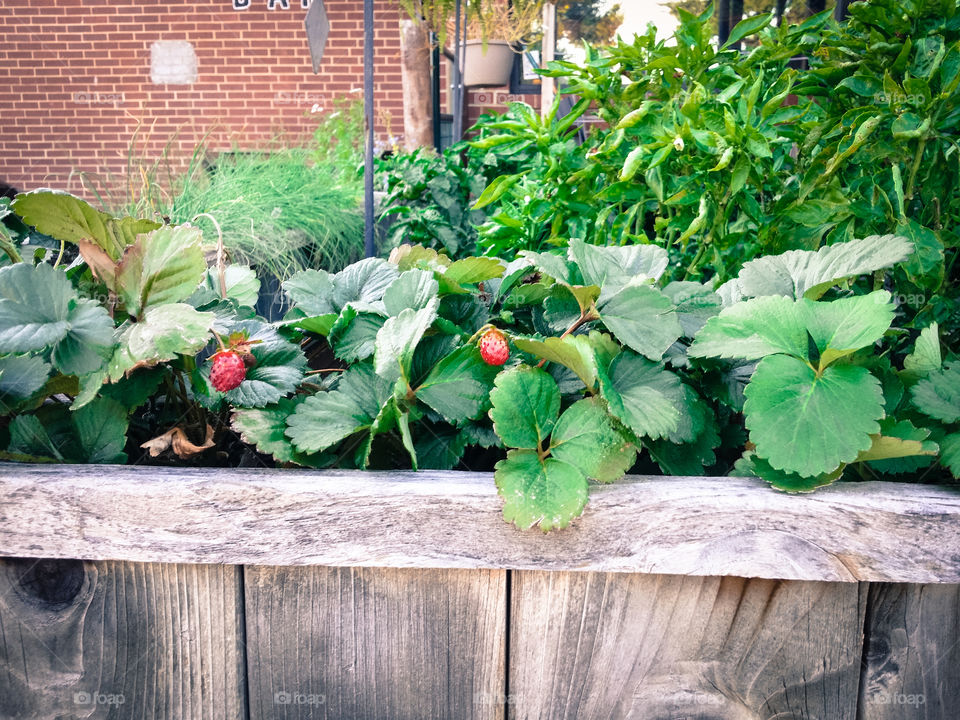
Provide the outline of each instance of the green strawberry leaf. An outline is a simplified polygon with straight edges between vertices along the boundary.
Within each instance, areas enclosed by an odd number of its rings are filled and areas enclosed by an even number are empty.
[[[930,430],[915,426],[909,421],[896,421],[889,417],[881,420],[881,434],[873,436],[873,443],[870,449],[861,453],[858,457],[858,461],[869,461],[870,467],[880,473],[899,474],[916,471],[932,464],[939,450],[937,443],[929,440]]]
[[[861,348],[871,345],[881,338],[893,321],[894,309],[888,292],[881,290],[866,295],[844,298],[828,302],[800,301],[806,316],[806,327],[821,354],[820,367],[825,367],[837,359],[848,355]]]
[[[114,381],[138,367],[151,367],[181,355],[193,355],[203,348],[211,338],[210,332],[214,321],[214,313],[200,312],[188,304],[173,303],[148,309],[142,321],[121,326],[120,342],[109,364],[109,378]]]
[[[622,477],[633,465],[636,459],[636,448],[615,425],[599,398],[586,398],[575,403],[563,412],[556,424],[550,438],[550,455],[556,459],[566,462],[576,468],[586,477],[602,482],[612,482]]]
[[[737,461],[731,475],[747,477],[759,477],[778,489],[790,493],[805,493],[814,491],[818,488],[832,483],[839,478],[844,469],[844,465],[831,472],[808,477],[773,468],[768,462],[752,453],[749,453]]]
[[[334,293],[333,276],[324,270],[308,269],[296,273],[283,282],[282,286],[293,307],[300,309],[308,316],[317,316],[331,314],[338,314],[342,308],[334,304],[333,299]]]
[[[568,248],[569,259],[577,264],[586,285],[594,285],[604,290],[604,299],[614,294],[630,283],[638,283],[646,280],[657,281],[666,269],[668,264],[668,252],[659,246],[639,244],[620,246],[600,246],[588,244],[577,238],[571,238]]]
[[[943,369],[931,372],[911,388],[911,397],[912,403],[919,411],[928,416],[947,423],[952,423],[960,421],[960,361],[952,361],[944,365]]]
[[[461,459],[468,443],[467,435],[448,425],[422,422],[417,425],[417,436],[414,444],[420,467],[424,469],[449,470],[457,466]]]
[[[718,357],[725,358],[758,359],[777,353],[785,353],[806,359],[808,352],[808,337],[803,306],[788,297],[772,296],[758,298],[736,304],[724,309],[718,316],[710,318],[696,336],[694,342],[688,350],[689,357]]]
[[[309,467],[323,467],[329,465],[333,458],[323,454],[307,454],[298,451],[286,435],[287,419],[305,398],[283,398],[275,404],[258,409],[238,409],[233,412],[231,426],[234,431],[240,434],[243,441],[256,447],[259,452],[271,455],[279,463],[292,463]]]
[[[376,375],[367,363],[353,366],[343,374],[335,390],[319,392],[303,401],[288,418],[286,435],[301,453],[315,453],[326,449],[354,434],[370,429],[383,407],[392,397],[392,385]]]
[[[252,269],[243,265],[226,265],[224,273],[224,279],[226,287],[227,298],[234,300],[241,306],[253,308],[259,299],[260,281]],[[222,300],[218,269],[213,267],[207,269],[201,281],[200,285],[188,299],[188,303],[199,309]]]
[[[832,472],[842,464],[854,461],[860,452],[870,448],[873,436],[881,431],[877,421],[884,415],[882,390],[879,381],[864,368],[855,366],[833,365],[818,373],[804,361],[794,357],[774,355],[760,361],[745,392],[744,414],[751,441],[755,444],[757,455],[767,460],[774,469],[810,477]]]
[[[425,308],[432,299],[436,297],[439,291],[439,285],[432,272],[418,269],[414,269],[400,274],[385,291],[383,297],[384,306],[388,315],[393,316],[399,315],[404,309],[411,308],[416,311]]]
[[[72,462],[102,464],[126,462],[127,457],[123,450],[125,445],[128,421],[126,409],[116,402],[107,398],[97,398],[84,407],[71,413],[64,404],[47,405],[39,409],[36,415],[20,415],[13,419],[9,429],[10,435],[9,452],[48,458],[61,462]]]
[[[33,267],[26,263],[18,263],[0,269],[0,353],[23,353],[37,351],[52,347],[52,362],[55,368],[65,374],[81,375],[95,370],[102,366],[114,347],[114,325],[106,310],[91,300],[79,299],[73,287],[63,271],[46,264]]]
[[[503,517],[509,522],[513,522],[521,529],[528,529],[538,524],[543,531],[566,527],[572,519],[580,515],[586,505],[588,488],[587,479],[578,469],[567,463],[553,458],[541,459],[535,450],[510,450],[505,459],[498,462],[495,467],[495,480],[499,493],[504,499]]]
[[[815,300],[830,288],[847,278],[871,273],[904,261],[915,251],[912,240],[900,235],[873,236],[822,247],[816,251],[792,250],[779,255],[762,257],[745,263],[737,279],[740,292],[746,297],[785,296],[794,299],[807,298]]]
[[[680,379],[662,366],[630,351],[624,351],[612,361],[608,373],[601,378],[601,394],[608,404],[611,413],[621,420],[637,437],[655,439],[669,435],[678,429],[680,421],[680,411],[684,406],[684,395]]]
[[[418,343],[437,317],[439,299],[434,297],[420,311],[409,307],[393,317],[388,318],[381,329],[377,332],[374,357],[376,372],[391,383],[401,377],[409,384],[410,380],[413,356]]]
[[[441,274],[441,282],[445,281],[454,285],[471,285],[501,277],[504,271],[504,265],[499,259],[490,257],[470,257],[455,261],[444,269]]]
[[[202,233],[198,227],[182,226],[165,226],[137,238],[134,244],[126,248],[116,270],[118,294],[125,304],[126,313],[138,318],[144,310],[161,305],[180,302],[191,296],[200,283],[207,269],[201,244]]]
[[[0,414],[6,413],[10,406],[30,397],[44,385],[50,374],[51,366],[40,357],[11,355],[0,358]]]
[[[334,355],[339,359],[349,363],[367,359],[375,353],[377,336],[387,320],[378,312],[359,311],[351,304],[347,304],[330,327],[328,334],[328,341],[333,349]]]
[[[960,432],[955,432],[946,436],[940,440],[940,463],[950,471],[955,479],[960,479]]]
[[[399,272],[396,266],[380,258],[366,258],[350,265],[332,277],[333,291],[331,299],[335,311],[340,310],[349,302],[370,303],[381,300],[387,288],[397,279]]]
[[[668,348],[683,334],[673,303],[660,290],[644,285],[625,287],[608,300],[600,309],[600,319],[610,332],[625,345],[654,361],[659,361]]]
[[[99,397],[70,415],[78,442],[78,447],[83,463],[98,464],[125,463],[128,457],[124,451],[128,424],[128,412],[126,408],[112,399]]]
[[[416,397],[441,415],[448,423],[457,424],[479,417],[489,406],[490,392],[499,369],[484,362],[475,344],[461,347],[439,361],[416,390]]]
[[[495,387],[490,396],[492,407],[489,413],[496,433],[506,446],[529,449],[543,449],[545,441],[552,431],[559,416],[560,394],[556,383],[550,375],[541,369],[522,365],[502,372],[494,380]]]
[[[934,323],[922,330],[915,344],[912,352],[904,358],[904,369],[900,376],[907,382],[914,382],[941,368],[942,364],[942,357],[939,336],[939,327],[937,323]]]
[[[722,444],[713,415],[704,415],[700,431],[691,442],[677,443],[665,438],[644,443],[652,457],[665,474],[683,476],[698,476],[703,474],[705,467],[710,467],[716,463],[715,448]]]
[[[572,370],[581,380],[588,390],[593,391],[597,383],[597,359],[592,345],[587,337],[580,335],[570,335],[563,337],[549,337],[542,340],[527,338],[513,338],[513,344],[520,350],[552,363],[556,363]]]
[[[75,243],[83,241],[92,242],[107,253],[111,260],[118,260],[126,246],[134,244],[137,236],[160,228],[160,224],[149,220],[126,217],[117,219],[95,209],[83,200],[64,192],[46,189],[17,194],[10,207],[29,225],[34,226],[37,231],[59,240]]]
[[[874,435],[870,448],[858,454],[856,461],[880,461],[904,458],[912,456],[923,455],[935,456],[939,449],[937,443],[927,440],[930,434],[929,429],[916,427],[910,422],[905,420],[897,422],[890,418],[885,418],[881,423],[881,433]]]
[[[677,316],[683,331],[683,337],[693,338],[708,320],[719,313],[722,307],[722,301],[719,295],[709,287],[696,282],[684,281],[676,281],[670,283],[663,288],[663,292],[676,307]]]

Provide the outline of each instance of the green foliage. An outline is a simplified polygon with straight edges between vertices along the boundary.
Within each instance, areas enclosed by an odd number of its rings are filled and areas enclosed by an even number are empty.
[[[129,442],[136,435],[148,440],[174,426],[199,443],[210,432],[218,439],[198,449],[217,446],[229,436],[217,410],[226,402],[241,410],[279,403],[302,383],[306,361],[300,349],[267,324],[252,319],[260,283],[249,268],[238,266],[207,268],[199,228],[174,226],[107,216],[77,198],[50,190],[19,195],[13,205],[24,223],[34,223],[80,257],[68,268],[43,262],[20,261],[0,268],[0,440],[3,458],[65,462],[123,462],[136,445]],[[208,368],[199,355],[220,339],[248,354],[251,365],[241,385],[224,397],[208,388]]]
[[[485,213],[470,209],[470,202],[482,191],[485,180],[483,176],[475,173],[473,168],[465,167],[462,158],[463,146],[453,146],[438,156],[430,150],[421,148],[409,153],[378,160],[376,181],[386,194],[380,203],[379,214],[382,219],[390,219],[386,247],[396,247],[402,243],[421,245],[441,251],[451,257],[467,256],[475,251],[477,236],[476,226],[484,221]]]
[[[273,152],[239,152],[223,154],[211,169],[196,161],[183,177],[166,213],[174,223],[195,222],[207,238],[217,239],[217,231],[212,221],[200,215],[210,214],[222,230],[224,243],[234,263],[251,265],[283,279],[302,269],[320,266],[336,271],[362,255],[362,214],[359,209],[360,185],[354,174],[333,171],[328,163],[315,164],[309,150],[282,147]]]

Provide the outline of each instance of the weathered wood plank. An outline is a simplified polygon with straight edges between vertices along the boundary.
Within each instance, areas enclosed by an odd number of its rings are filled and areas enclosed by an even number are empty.
[[[45,720],[65,718],[158,719],[245,720],[244,661],[239,568],[227,567],[20,559],[0,561],[0,717]]]
[[[861,682],[860,720],[896,720],[907,717],[918,720],[954,720],[960,713],[960,585],[918,585],[881,583],[870,586],[866,629],[866,661]]]
[[[751,478],[639,478],[594,490],[585,515],[559,533],[521,532],[501,521],[499,499],[490,474],[427,472],[364,473],[355,471],[229,470],[86,466],[39,466],[2,464],[0,472],[0,555],[195,563],[582,570],[842,581],[862,580],[931,583],[960,583],[960,492],[954,489],[895,483],[843,483],[803,496],[785,495]]]
[[[572,718],[728,720],[763,718],[815,718],[837,720],[855,720],[866,588],[856,584],[586,573],[515,572],[513,576],[509,670],[509,700],[514,718]]]
[[[506,571],[410,570],[363,568],[291,568],[247,567],[245,575],[251,720],[335,719],[494,718],[503,718],[505,666],[506,596]]]

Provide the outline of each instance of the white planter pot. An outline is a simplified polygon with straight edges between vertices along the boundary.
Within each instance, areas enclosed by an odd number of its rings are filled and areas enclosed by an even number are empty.
[[[486,44],[486,53],[482,40],[470,40],[465,43],[464,84],[468,87],[499,87],[509,84],[515,54],[511,45],[504,41],[489,40]]]

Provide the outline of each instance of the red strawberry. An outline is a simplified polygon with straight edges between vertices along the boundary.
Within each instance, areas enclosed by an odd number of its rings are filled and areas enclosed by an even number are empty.
[[[509,350],[508,343],[503,333],[498,328],[490,328],[483,333],[480,338],[478,344],[482,359],[488,364],[496,366],[503,365],[507,360],[509,356]]]
[[[240,354],[232,350],[221,350],[212,356],[212,366],[210,374],[210,381],[214,388],[221,392],[227,392],[239,386],[244,380],[246,373],[246,367],[243,359]]]

